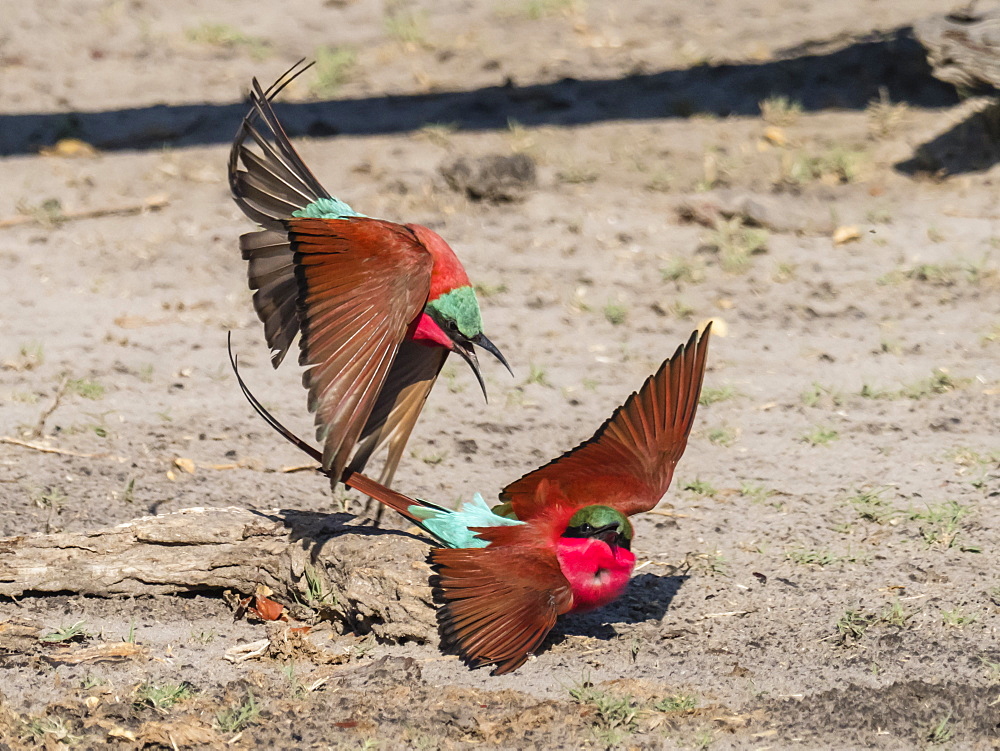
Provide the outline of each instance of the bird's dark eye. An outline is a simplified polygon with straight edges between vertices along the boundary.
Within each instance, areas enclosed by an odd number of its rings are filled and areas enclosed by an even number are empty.
[[[453,321],[448,321],[448,325],[447,323],[448,329],[452,332],[456,332],[458,331],[458,327],[457,322],[452,320]]]
[[[588,523],[584,523],[578,527],[579,532],[583,535],[588,535],[592,533],[594,528]]]

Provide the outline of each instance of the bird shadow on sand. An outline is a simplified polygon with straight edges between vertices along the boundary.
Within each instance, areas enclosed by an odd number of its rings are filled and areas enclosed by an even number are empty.
[[[548,639],[561,640],[568,636],[587,636],[610,641],[618,635],[616,625],[638,623],[651,620],[661,621],[666,614],[672,601],[689,577],[685,575],[660,576],[649,573],[641,573],[632,579],[625,594],[613,603],[592,612],[567,616],[559,621]]]
[[[861,110],[884,95],[894,102],[925,108],[949,107],[958,101],[954,88],[933,78],[923,49],[908,26],[861,36],[842,35],[777,51],[767,61],[696,65],[689,68],[649,72],[641,67],[620,78],[583,80],[570,78],[522,87],[509,80],[503,85],[466,90],[301,103],[279,103],[278,110],[289,136],[367,135],[414,132],[429,124],[447,123],[460,130],[504,130],[512,120],[526,126],[573,126],[618,120],[685,119],[696,115],[757,117],[761,100],[780,96],[799,104],[804,111]],[[248,107],[245,103],[158,105],[108,111],[0,114],[0,155],[32,153],[65,137],[81,138],[102,150],[145,150],[230,142]],[[282,71],[260,70],[259,76],[266,84]],[[165,98],[179,97],[181,92],[162,92]]]
[[[260,511],[253,512],[268,520],[282,524],[288,529],[289,541],[300,545],[302,549],[309,552],[310,558],[314,563],[319,560],[322,555],[324,547],[330,540],[350,534],[360,538],[381,538],[386,541],[402,538],[418,541],[426,544],[429,551],[431,543],[428,538],[399,529],[374,527],[361,517],[344,512],[333,513],[287,509],[268,512]]]

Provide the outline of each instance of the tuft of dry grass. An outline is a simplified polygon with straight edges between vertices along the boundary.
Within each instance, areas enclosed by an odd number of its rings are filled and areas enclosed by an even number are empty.
[[[765,229],[745,225],[741,218],[734,217],[729,219],[718,219],[707,239],[704,247],[717,253],[722,269],[733,274],[743,273],[750,268],[752,256],[767,252],[769,234]]]
[[[335,95],[343,85],[349,80],[352,69],[356,62],[356,52],[346,47],[325,46],[317,49],[314,54],[315,62],[315,77],[311,89],[312,93],[321,97],[327,97]]]
[[[430,47],[427,38],[427,17],[424,12],[396,7],[389,7],[384,19],[384,28],[389,37],[405,45],[416,47]]]
[[[827,185],[850,184],[861,180],[870,157],[865,150],[841,146],[834,146],[816,154],[800,151],[782,153],[780,182],[793,186],[805,186],[817,181]]]
[[[866,110],[869,131],[873,137],[881,139],[888,138],[895,134],[904,121],[910,108],[904,103],[893,103],[890,98],[886,87],[879,87],[879,98],[871,101]]]
[[[762,119],[770,125],[784,127],[795,124],[799,119],[803,110],[801,103],[784,96],[774,96],[759,102],[759,107]]]
[[[206,22],[186,30],[186,37],[193,43],[225,50],[246,51],[253,60],[265,60],[272,52],[271,43],[264,39],[246,34],[227,24],[219,24]]]
[[[838,439],[839,435],[838,431],[828,427],[821,426],[817,426],[803,436],[802,439],[807,443],[814,446],[826,445]]]

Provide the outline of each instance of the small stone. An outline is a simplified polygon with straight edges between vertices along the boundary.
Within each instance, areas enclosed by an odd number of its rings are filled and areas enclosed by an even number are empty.
[[[453,190],[465,193],[471,200],[498,203],[523,200],[527,191],[536,185],[537,180],[535,160],[524,152],[511,155],[488,155],[474,159],[461,156],[442,164],[439,170]]]

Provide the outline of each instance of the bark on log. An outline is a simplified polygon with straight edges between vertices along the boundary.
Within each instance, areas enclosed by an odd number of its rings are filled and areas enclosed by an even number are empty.
[[[272,588],[274,599],[287,604],[308,603],[353,629],[389,641],[424,641],[435,638],[436,626],[426,558],[429,546],[423,540],[402,533],[345,525],[353,517],[286,510],[262,512],[236,508],[192,508],[158,516],[141,518],[118,526],[97,531],[0,538],[0,596],[19,597],[35,593],[65,592],[101,596],[167,594],[231,590],[250,595],[260,583]]]
[[[986,11],[976,12],[969,10],[930,17],[914,24],[914,35],[928,51],[928,60],[936,77],[959,88],[976,89],[986,86],[1000,89],[1000,6]]]

